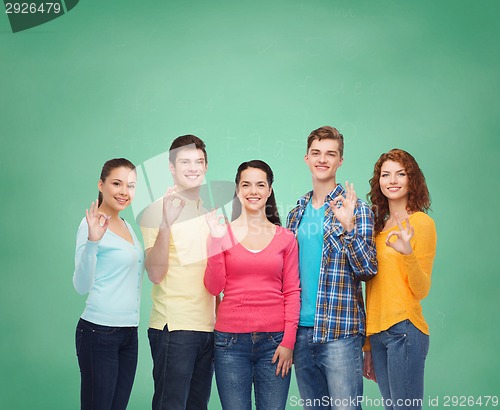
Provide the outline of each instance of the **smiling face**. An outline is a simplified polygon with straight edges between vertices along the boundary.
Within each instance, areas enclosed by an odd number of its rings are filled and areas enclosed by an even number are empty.
[[[383,162],[379,180],[380,189],[383,195],[389,200],[408,200],[409,186],[408,175],[404,168],[400,163],[390,160]]]
[[[243,209],[250,212],[254,212],[265,208],[267,201],[272,191],[272,187],[269,186],[266,173],[262,170],[257,168],[247,168],[241,172],[240,179],[237,188],[237,194]]]
[[[128,167],[118,167],[111,170],[109,174],[104,181],[100,180],[98,183],[98,188],[102,195],[102,202],[99,206],[108,211],[120,212],[128,206],[135,196],[136,178],[136,172]]]
[[[201,149],[185,148],[181,148],[177,153],[175,159],[175,163],[170,162],[170,169],[174,179],[175,184],[181,189],[190,189],[199,187],[203,183],[205,175],[207,171],[207,165],[203,151]]]
[[[311,144],[305,157],[305,161],[309,168],[314,179],[318,181],[324,182],[335,179],[337,169],[342,165],[343,160],[339,148],[339,144],[338,140],[328,139],[317,140],[316,138]]]

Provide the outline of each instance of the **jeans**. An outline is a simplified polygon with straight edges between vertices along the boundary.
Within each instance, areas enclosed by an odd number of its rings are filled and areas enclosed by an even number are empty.
[[[254,384],[256,410],[272,410],[285,409],[290,382],[290,373],[284,377],[276,374],[277,363],[272,363],[273,356],[283,337],[283,332],[228,333],[215,331],[214,335],[215,343],[215,353],[214,351],[216,381],[222,408],[228,410],[252,410],[252,404],[251,391]]]
[[[207,410],[211,390],[213,371],[213,332],[189,331],[185,330],[169,331],[167,326],[162,330],[148,328],[148,334],[153,362],[154,393],[152,404],[152,410]]]
[[[300,395],[306,409],[361,409],[361,403],[363,391],[363,363],[362,352],[363,336],[358,335],[325,343],[313,343],[313,328],[299,326],[297,336],[294,353],[295,372]]]
[[[424,382],[424,366],[429,347],[429,337],[416,328],[409,320],[404,320],[381,332],[370,336],[373,363],[378,385],[384,400],[385,410],[402,409],[422,409]]]
[[[76,344],[76,350],[81,376],[81,410],[124,410],[127,406],[132,388],[136,371],[138,352],[138,344],[137,327],[111,327],[99,325],[80,319],[77,325],[75,338]]]

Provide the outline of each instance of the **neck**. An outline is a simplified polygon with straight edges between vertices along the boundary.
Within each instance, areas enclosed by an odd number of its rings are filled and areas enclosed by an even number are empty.
[[[261,226],[270,223],[265,214],[265,210],[261,210],[254,212],[248,212],[243,208],[241,215],[234,221],[236,222],[245,225],[249,227],[254,226]]]
[[[117,220],[119,216],[119,212],[115,210],[111,209],[110,209],[103,204],[104,205],[99,206],[98,210],[106,215],[112,216],[111,217],[112,220]]]
[[[407,204],[407,202],[406,198],[402,198],[404,199],[396,200],[390,200],[388,201],[389,209],[389,217],[393,217],[396,212],[400,218],[403,218],[410,214],[409,213],[406,208]]]
[[[325,198],[330,192],[334,190],[337,184],[335,178],[334,178],[327,181],[323,181],[313,180],[313,191],[312,200],[314,205],[323,205]]]
[[[200,197],[200,191],[201,187],[190,188],[188,189],[181,187],[180,188],[179,193],[184,197],[189,200],[197,201]]]

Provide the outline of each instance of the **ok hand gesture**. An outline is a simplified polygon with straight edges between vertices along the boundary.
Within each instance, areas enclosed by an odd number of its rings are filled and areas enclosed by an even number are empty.
[[[181,212],[185,205],[186,201],[176,192],[177,186],[173,186],[168,189],[165,194],[163,198],[163,221],[170,228],[173,224],[178,218]]]
[[[225,219],[223,215],[217,215],[217,211],[215,209],[205,215],[208,224],[210,229],[211,236],[220,238],[226,235],[227,229],[227,224]]]
[[[108,227],[111,216],[98,211],[98,200],[91,203],[90,210],[86,209],[86,219],[88,226],[88,239],[91,241],[100,241],[102,238]]]
[[[354,228],[354,212],[357,200],[356,194],[353,187],[353,183],[349,185],[348,181],[346,181],[345,198],[341,195],[337,196],[333,201],[330,201],[330,207],[333,213],[344,229],[348,232],[352,231]]]
[[[386,240],[386,245],[392,248],[401,254],[408,255],[412,253],[412,247],[410,241],[414,234],[414,228],[410,224],[408,216],[405,220],[406,224],[406,228],[403,228],[402,224],[399,218],[397,213],[395,213],[395,218],[397,223],[398,229],[389,233]],[[395,241],[391,242],[390,239],[394,236],[398,237]]]

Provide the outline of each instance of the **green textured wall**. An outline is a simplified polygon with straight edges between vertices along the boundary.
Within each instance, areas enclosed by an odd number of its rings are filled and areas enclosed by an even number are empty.
[[[323,124],[335,125],[346,135],[345,160],[338,174],[339,181],[352,180],[360,197],[365,197],[372,168],[380,153],[394,147],[406,149],[417,158],[426,176],[433,200],[432,214],[438,228],[438,248],[431,291],[423,310],[432,330],[426,375],[426,397],[439,398],[441,408],[447,395],[477,396],[500,395],[498,376],[500,332],[498,326],[500,271],[497,263],[499,220],[497,212],[499,197],[495,161],[499,154],[499,3],[495,1],[295,1],[208,2],[198,1],[127,1],[86,1],[78,3],[70,12],[43,25],[13,34],[6,14],[0,15],[0,130],[1,148],[0,255],[2,260],[0,362],[0,409],[78,409],[79,373],[74,350],[74,328],[86,301],[72,287],[75,232],[87,206],[97,195],[96,184],[103,161],[120,155],[140,164],[166,151],[173,137],[192,132],[205,140],[209,151],[209,180],[232,180],[238,163],[258,157],[270,163],[276,174],[275,192],[284,214],[311,185],[308,171],[302,160],[309,131]],[[144,279],[139,365],[129,409],[148,409],[152,392],[151,363],[146,332],[149,313],[151,284]],[[376,384],[365,382],[365,392],[369,398],[380,398]],[[209,408],[221,408],[215,388]],[[290,396],[299,394],[293,381]],[[132,222],[131,209],[123,215]]]

